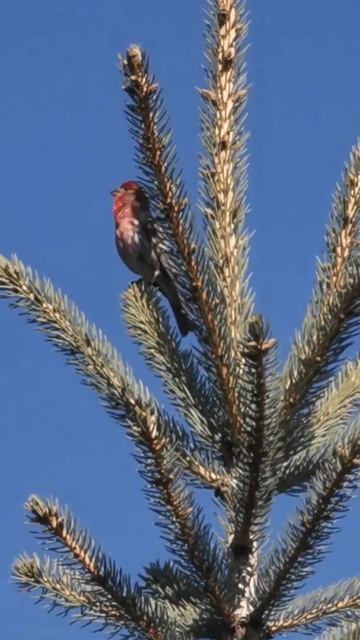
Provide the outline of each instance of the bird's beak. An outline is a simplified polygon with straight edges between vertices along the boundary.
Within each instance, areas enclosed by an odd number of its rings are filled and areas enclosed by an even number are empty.
[[[121,195],[126,191],[122,188],[118,187],[110,192],[113,197]]]

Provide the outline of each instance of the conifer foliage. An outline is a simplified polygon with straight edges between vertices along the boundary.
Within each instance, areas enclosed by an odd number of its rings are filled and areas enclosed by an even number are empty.
[[[132,44],[120,61],[126,95],[126,112],[134,142],[141,181],[149,195],[170,270],[194,327],[194,337],[184,346],[157,291],[141,282],[130,285],[123,297],[123,310],[128,329],[149,365],[162,382],[174,412],[165,410],[134,375],[111,344],[62,293],[17,260],[0,257],[0,294],[39,328],[100,397],[111,416],[125,429],[133,442],[146,491],[173,560],[149,564],[136,583],[113,562],[67,509],[54,500],[31,496],[26,504],[27,516],[40,536],[43,556],[21,555],[14,564],[13,575],[21,590],[35,591],[56,610],[70,613],[81,622],[97,623],[105,633],[147,640],[259,640],[301,628],[325,640],[360,638],[360,578],[352,578],[305,595],[296,593],[325,553],[337,519],[347,508],[352,488],[357,484],[360,459],[360,360],[344,363],[341,357],[360,327],[360,146],[354,147],[335,195],[325,239],[327,253],[318,265],[315,287],[301,330],[297,333],[284,368],[277,361],[277,343],[255,305],[248,277],[249,234],[245,228],[247,176],[245,110],[248,90],[245,63],[247,20],[244,3],[237,0],[209,0],[205,27],[206,67],[204,87],[200,89],[202,153],[200,161],[200,204],[204,233],[197,232],[192,208],[182,180],[160,88],[144,50]],[[271,547],[268,543],[271,505],[280,493],[297,494],[298,506]],[[205,510],[198,502],[198,487],[212,492],[223,527],[223,537],[214,534]]]

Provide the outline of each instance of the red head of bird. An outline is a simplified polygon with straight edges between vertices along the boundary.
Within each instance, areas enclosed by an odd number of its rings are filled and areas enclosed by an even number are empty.
[[[148,209],[148,198],[143,188],[138,182],[130,180],[123,183],[117,188],[110,192],[114,198],[113,213],[115,220],[126,205],[132,204],[135,201],[144,207]]]

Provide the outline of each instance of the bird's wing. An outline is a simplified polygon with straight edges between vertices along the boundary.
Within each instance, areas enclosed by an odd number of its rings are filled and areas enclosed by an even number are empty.
[[[151,229],[150,228],[152,246],[153,250],[156,254],[159,261],[164,271],[169,272],[170,255],[168,246],[166,240],[163,236],[160,229],[157,226],[156,221],[152,220]]]
[[[149,215],[144,223],[146,228],[146,232],[148,235],[150,237],[156,241],[156,240],[158,236],[155,220]]]

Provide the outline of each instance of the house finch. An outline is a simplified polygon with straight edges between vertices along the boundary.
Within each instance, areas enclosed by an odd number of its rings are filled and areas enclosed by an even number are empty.
[[[175,286],[164,264],[164,260],[159,248],[156,236],[156,231],[150,215],[148,197],[140,185],[134,181],[127,181],[110,193],[114,196],[113,212],[115,221],[116,241],[117,250],[122,260],[130,270],[142,276],[146,283],[156,285],[167,299],[172,309],[180,332],[183,337],[192,329],[191,323],[183,309]]]

